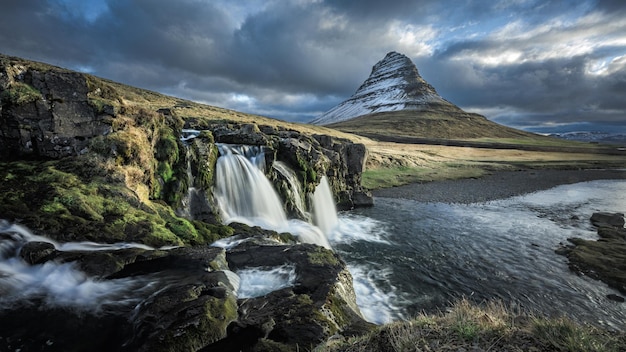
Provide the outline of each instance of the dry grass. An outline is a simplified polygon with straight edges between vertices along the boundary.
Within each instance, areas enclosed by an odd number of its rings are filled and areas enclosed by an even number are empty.
[[[529,151],[512,149],[496,149],[398,143],[363,140],[369,151],[369,155],[363,177],[363,185],[370,189],[382,188],[417,182],[425,182],[460,178],[479,177],[486,172],[499,170],[538,169],[581,169],[604,168],[626,168],[626,158],[622,155],[614,155],[587,153]]]
[[[488,303],[482,306],[475,305],[466,300],[460,300],[446,312],[434,315],[422,314],[409,321],[387,324],[364,336],[330,340],[326,345],[316,348],[316,352],[332,352],[336,351],[357,352],[379,351],[384,352],[417,351],[608,351],[626,351],[626,334],[609,332],[594,327],[579,325],[565,318],[553,319],[538,318],[526,313],[518,312],[498,301]]]

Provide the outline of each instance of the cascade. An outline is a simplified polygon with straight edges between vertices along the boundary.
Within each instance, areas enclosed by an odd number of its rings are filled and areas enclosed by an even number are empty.
[[[312,197],[313,219],[313,223],[323,231],[327,236],[331,234],[338,224],[338,220],[336,207],[328,181],[327,177],[323,176],[320,181],[320,183],[316,188]]]
[[[125,243],[103,244],[91,242],[79,242],[59,243],[48,238],[35,235],[25,228],[19,225],[0,220],[0,304],[0,309],[25,299],[41,299],[43,304],[50,306],[70,306],[88,310],[99,311],[105,307],[120,306],[128,304],[135,304],[141,300],[141,294],[151,290],[152,284],[148,278],[139,277],[104,280],[98,280],[90,277],[79,270],[74,262],[61,263],[52,260],[41,264],[30,265],[19,256],[22,247],[29,242],[48,242],[60,251],[88,251],[117,250],[127,248],[140,248],[150,250],[155,248],[135,243]]]
[[[293,200],[294,205],[300,214],[306,219],[310,219],[310,215],[305,209],[302,194],[302,189],[297,177],[293,171],[284,163],[280,161],[275,161],[273,164],[273,168],[281,174],[289,184],[291,195],[290,195]]]
[[[252,148],[220,144],[218,146],[221,156],[217,159],[216,174],[215,196],[226,223],[237,221],[252,225],[257,225],[271,228],[280,227],[288,221],[279,198],[269,181],[259,166],[259,160],[263,160],[265,156],[258,156],[263,153],[259,148],[254,155]]]
[[[330,245],[322,230],[306,222],[296,219],[288,220],[279,197],[272,185],[263,172],[265,165],[265,157],[262,149],[257,147],[217,144],[221,154],[217,161],[216,172],[216,180],[214,194],[223,217],[224,223],[239,222],[252,226],[256,226],[280,232],[288,232],[298,236],[302,242],[313,243],[330,249]]]

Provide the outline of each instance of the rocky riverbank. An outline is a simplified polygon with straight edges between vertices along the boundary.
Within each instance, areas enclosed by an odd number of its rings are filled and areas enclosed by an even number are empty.
[[[373,191],[374,197],[402,198],[425,202],[460,203],[464,204],[489,201],[530,193],[551,188],[560,185],[604,179],[626,179],[626,170],[593,169],[587,170],[539,170],[503,171],[497,171],[485,176],[478,178],[421,183],[412,184],[403,186],[381,189]]]
[[[586,275],[594,279],[602,281],[619,291],[622,295],[626,295],[626,233],[624,213],[594,213],[590,220],[597,229],[599,240],[587,240],[579,238],[571,238],[567,240],[573,244],[564,246],[556,250],[557,254],[565,255],[569,260],[570,269],[582,275]],[[610,294],[607,297],[618,302],[624,302],[625,298],[619,295]]]

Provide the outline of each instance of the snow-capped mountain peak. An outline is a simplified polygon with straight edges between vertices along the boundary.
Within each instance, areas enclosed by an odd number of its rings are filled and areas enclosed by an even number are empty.
[[[379,112],[407,110],[417,110],[426,105],[436,103],[450,104],[441,97],[432,86],[425,81],[419,74],[417,68],[407,56],[396,52],[390,52],[380,61],[373,66],[370,76],[357,90],[350,98],[326,112],[311,122],[313,124],[324,125],[347,120],[364,115]]]

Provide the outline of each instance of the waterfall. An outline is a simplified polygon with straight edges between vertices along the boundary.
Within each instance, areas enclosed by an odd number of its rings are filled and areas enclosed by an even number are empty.
[[[252,155],[249,159],[245,154],[251,155],[252,149],[222,144],[218,146],[221,156],[217,159],[215,195],[225,222],[242,222],[251,225],[273,228],[280,227],[288,221],[279,198],[268,179],[258,165],[259,155]],[[262,154],[260,148],[257,153]]]
[[[330,187],[326,176],[322,176],[320,183],[316,188],[312,197],[313,219],[313,223],[323,231],[327,236],[331,234],[338,224],[337,211]]]
[[[225,223],[239,222],[252,226],[257,226],[279,232],[288,232],[294,234],[303,242],[311,243],[330,248],[328,241],[323,232],[318,228],[306,222],[296,219],[288,220],[279,197],[271,183],[264,174],[265,162],[264,152],[260,147],[240,146],[217,144],[221,154],[217,161],[216,172],[216,181],[214,193]]]
[[[305,219],[309,219],[310,215],[305,209],[302,194],[302,188],[294,172],[284,163],[280,161],[275,161],[273,164],[273,168],[281,174],[289,184],[291,194],[290,195],[293,200],[293,203],[297,210]]]

